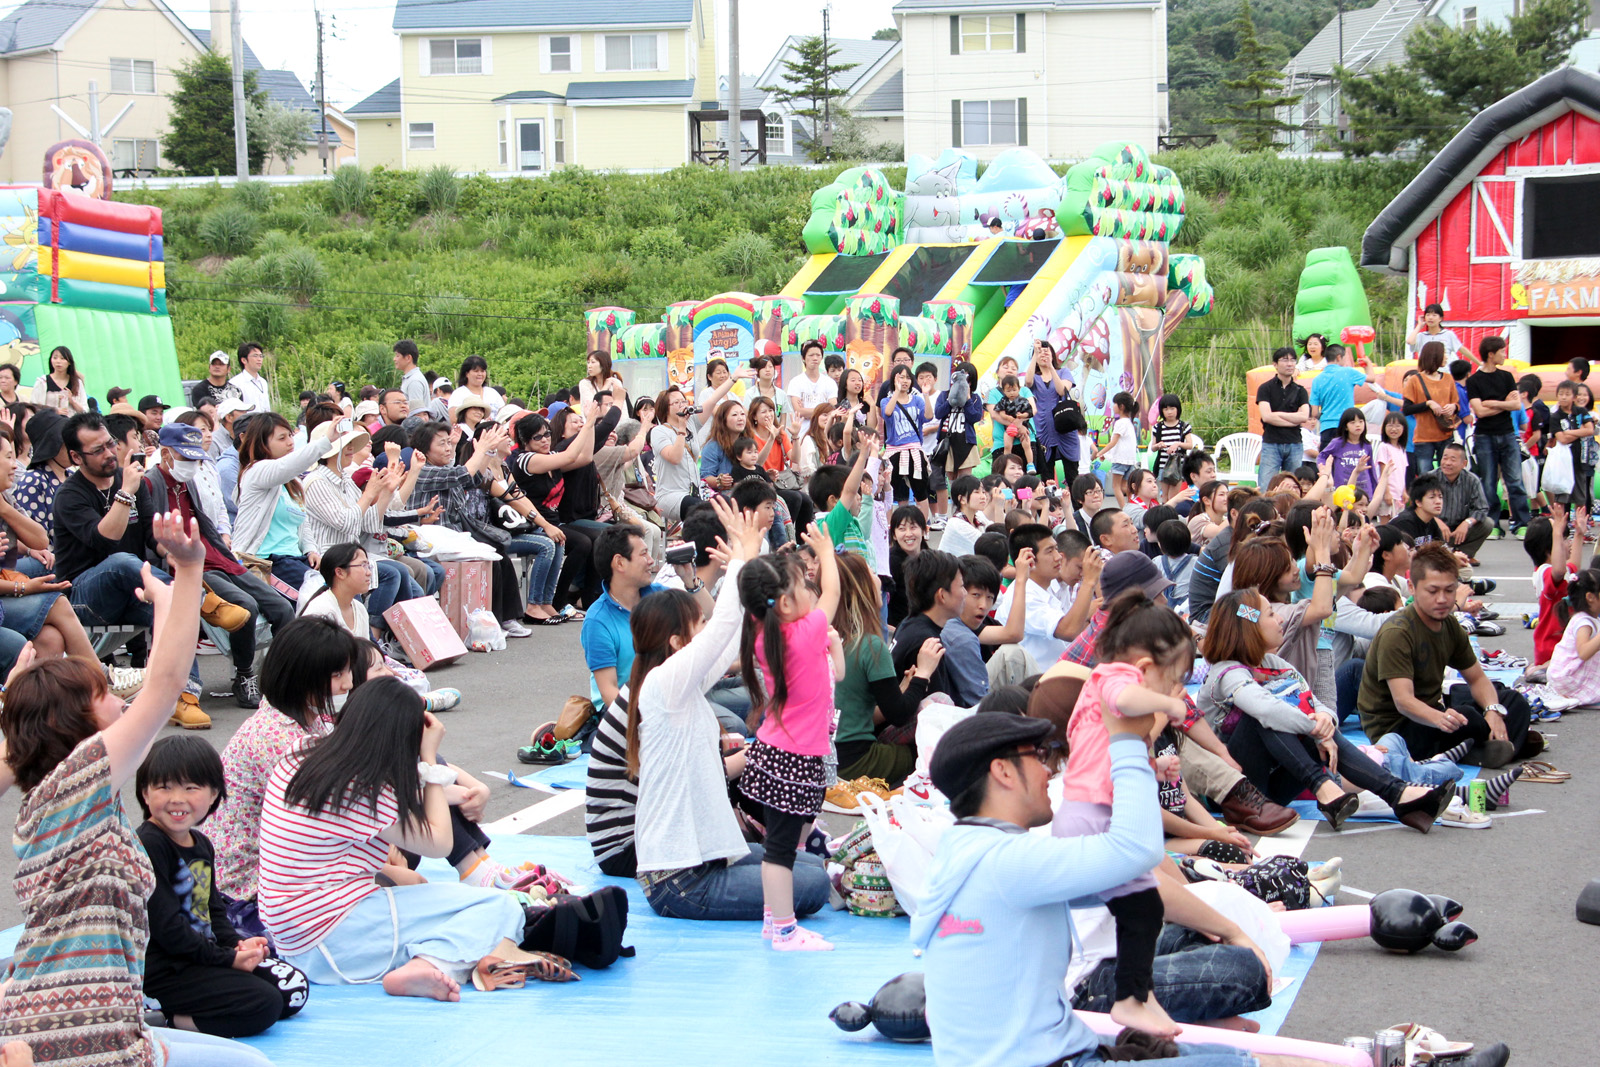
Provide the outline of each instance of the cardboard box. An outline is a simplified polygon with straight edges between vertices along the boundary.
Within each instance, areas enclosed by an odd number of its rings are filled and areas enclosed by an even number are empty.
[[[445,571],[439,594],[439,604],[458,636],[464,640],[469,636],[471,612],[491,609],[491,565],[488,561],[474,560],[470,561],[450,561],[443,564]]]
[[[467,648],[436,601],[428,596],[396,603],[382,615],[415,668],[424,669],[449,663],[466,655]]]

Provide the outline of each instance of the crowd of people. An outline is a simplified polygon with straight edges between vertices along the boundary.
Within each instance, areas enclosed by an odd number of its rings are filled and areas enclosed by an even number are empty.
[[[941,844],[912,936],[925,952],[929,1018],[938,1063],[1095,1064],[1098,1043],[1068,1009],[1093,1008],[1159,1041],[1188,1021],[1236,1026],[1271,1000],[1271,969],[1241,926],[1184,887],[1214,877],[1254,887],[1255,837],[1291,827],[1302,794],[1336,832],[1368,801],[1415,831],[1486,825],[1458,780],[1462,763],[1493,768],[1492,805],[1544,749],[1527,693],[1490,681],[1469,638],[1493,623],[1472,555],[1499,523],[1498,477],[1534,565],[1548,696],[1600,703],[1600,569],[1581,570],[1588,501],[1575,490],[1535,518],[1496,420],[1527,409],[1489,340],[1467,384],[1481,480],[1443,424],[1437,341],[1422,341],[1421,373],[1375,422],[1352,398],[1369,374],[1319,338],[1304,346],[1323,371],[1310,395],[1293,381],[1301,356],[1286,348],[1258,398],[1265,430],[1258,488],[1224,482],[1174,397],[1113,396],[1114,420],[1092,435],[1057,353],[1038,341],[1024,369],[1005,357],[987,381],[966,361],[944,372],[897,348],[877,389],[813,341],[787,381],[775,345],[735,370],[713,358],[701,389],[635,397],[605,351],[590,353],[581,382],[537,398],[507,395],[475,355],[451,379],[424,371],[413,341],[393,345],[398,386],[304,392],[292,418],[272,409],[259,345],[216,354],[183,405],[90,396],[63,348],[33,394],[0,413],[0,653],[7,781],[25,793],[16,835],[26,930],[0,1011],[0,1031],[56,1058],[139,1063],[158,1045],[168,1064],[265,1062],[236,1041],[310,1006],[312,985],[373,982],[392,995],[458,1000],[464,981],[488,990],[608,964],[621,949],[616,887],[580,896],[553,870],[498,862],[480,825],[489,789],[440,754],[455,690],[431,688],[384,617],[393,604],[437,594],[445,572],[431,547],[450,534],[488,550],[492,615],[507,638],[576,622],[591,684],[571,730],[533,737],[518,759],[558,765],[587,750],[587,835],[604,874],[635,879],[654,913],[683,920],[757,920],[770,951],[827,951],[835,946],[802,923],[839,889],[823,812],[856,813],[865,792],[947,802],[958,823]],[[232,659],[231,697],[249,714],[222,750],[161,726],[206,729],[196,658],[209,643]],[[1575,388],[1563,389],[1538,444],[1592,440]],[[992,980],[1015,1002],[1017,972],[1035,977],[1007,1028],[969,1006]],[[919,750],[918,719],[931,703],[981,711]],[[92,636],[112,627],[132,632],[126,666],[98,655]],[[114,796],[131,776],[146,820],[134,833]],[[1169,1049],[1195,1067],[1246,1061],[1235,1051]],[[597,944],[553,952],[552,930],[578,923]],[[446,860],[459,878],[428,882],[415,871],[424,856]],[[1338,882],[1334,862],[1297,873],[1308,886]],[[87,935],[112,948],[84,960],[67,943]],[[61,988],[83,991],[82,1012],[51,1007]],[[21,373],[0,365],[0,396]]]

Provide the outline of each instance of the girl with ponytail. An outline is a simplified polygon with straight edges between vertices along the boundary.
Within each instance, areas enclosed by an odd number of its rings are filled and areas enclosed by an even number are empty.
[[[759,722],[739,785],[745,797],[762,806],[766,832],[762,865],[763,933],[776,951],[831,950],[833,944],[798,926],[795,913],[794,863],[802,835],[820,812],[826,785],[825,757],[830,754],[835,720],[833,684],[846,673],[841,638],[829,623],[840,601],[840,577],[833,546],[825,527],[817,523],[804,536],[817,558],[820,595],[807,584],[804,564],[792,553],[756,557],[738,575],[739,598],[746,612],[741,652],[743,676],[752,700],[752,726]]]

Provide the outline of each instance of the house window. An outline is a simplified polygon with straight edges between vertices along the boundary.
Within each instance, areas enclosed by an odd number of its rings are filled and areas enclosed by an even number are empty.
[[[781,113],[774,111],[766,115],[765,123],[766,127],[766,138],[770,150],[781,150],[784,143],[785,125],[784,118]]]
[[[1600,195],[1600,175],[1584,174],[1570,177],[1525,179],[1523,195],[1523,257],[1529,259],[1572,258],[1600,255],[1600,216],[1593,211],[1594,198]]]
[[[112,143],[111,162],[113,172],[118,175],[131,173],[145,175],[153,173],[159,165],[159,145],[156,139],[114,139]]]
[[[110,61],[111,92],[122,94],[152,94],[156,93],[154,64],[153,60],[141,60],[125,58],[114,58]]]
[[[606,71],[641,71],[658,69],[658,39],[656,34],[634,34],[630,35],[606,35],[603,39],[604,62]]]
[[[463,38],[459,39],[437,39],[428,41],[429,75],[479,74],[484,73],[483,54],[483,40],[479,38]]]
[[[1016,51],[1016,15],[965,15],[960,17],[961,53],[999,52],[1007,53]]]
[[[507,124],[506,120],[498,120],[498,163],[503,167],[507,165],[508,157]]]
[[[553,162],[558,165],[565,164],[564,118],[556,118],[553,123],[554,129],[552,144]]]
[[[987,101],[962,101],[961,143],[966,146],[1007,145],[1019,144],[1016,99]]]
[[[435,142],[435,124],[430,122],[410,123],[408,127],[408,149],[413,150],[432,150],[436,147]]]
[[[573,68],[572,59],[572,43],[573,39],[569,36],[553,36],[549,38],[549,71],[554,72],[572,72]]]
[[[1463,6],[1460,11],[1460,28],[1463,30],[1471,30],[1475,28],[1478,10],[1476,6]]]

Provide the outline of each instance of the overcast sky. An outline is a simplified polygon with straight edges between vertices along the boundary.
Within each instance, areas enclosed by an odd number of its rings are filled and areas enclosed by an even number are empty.
[[[398,44],[391,28],[393,4],[378,0],[353,0],[321,7],[335,33],[324,46],[330,102],[347,107],[398,76]],[[243,33],[265,67],[291,69],[310,87],[317,63],[315,22],[311,0],[242,0]],[[759,74],[787,34],[820,34],[824,0],[743,0],[741,7],[741,67],[746,74]],[[853,0],[833,6],[832,35],[842,37],[869,38],[874,30],[894,25],[890,11],[894,0]],[[209,25],[208,0],[168,0],[169,6],[192,27],[204,28]],[[717,0],[719,70],[726,66],[727,0]],[[0,2],[0,10],[9,11],[17,5]]]

